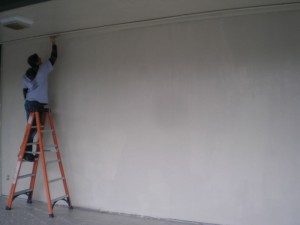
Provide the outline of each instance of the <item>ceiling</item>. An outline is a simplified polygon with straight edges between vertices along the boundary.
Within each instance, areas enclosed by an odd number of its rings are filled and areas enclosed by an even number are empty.
[[[17,8],[25,6],[32,4],[34,4],[39,3],[45,1],[49,1],[47,0],[1,0],[0,5],[0,12]]]
[[[29,5],[18,8],[0,12],[0,20],[9,16],[21,16],[34,21],[33,25],[29,28],[21,30],[12,30],[6,27],[0,26],[0,43],[6,43],[15,40],[46,35],[96,27],[108,26],[127,23],[172,17],[179,15],[186,15],[207,12],[254,7],[286,4],[290,5],[300,3],[300,1],[286,0],[196,0],[52,0],[37,4]]]

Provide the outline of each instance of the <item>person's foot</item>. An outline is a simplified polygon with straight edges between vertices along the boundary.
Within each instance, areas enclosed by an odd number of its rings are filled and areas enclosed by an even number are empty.
[[[24,160],[29,162],[33,162],[35,160],[35,156],[34,155],[29,153],[25,153],[23,159]]]

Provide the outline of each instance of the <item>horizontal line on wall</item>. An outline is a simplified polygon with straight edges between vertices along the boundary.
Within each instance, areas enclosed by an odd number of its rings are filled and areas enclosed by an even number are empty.
[[[28,40],[48,37],[52,35],[56,35],[59,39],[63,36],[68,35],[84,32],[91,32],[95,31],[104,33],[117,31],[122,30],[138,28],[154,26],[176,23],[188,22],[221,18],[228,17],[240,16],[258,14],[262,14],[276,12],[292,11],[296,11],[300,10],[300,2],[294,2],[290,3],[269,5],[258,6],[252,7],[234,8],[222,10],[209,11],[197,13],[179,15],[146,20],[135,21],[113,24],[90,27],[71,30],[49,34],[45,34],[27,37],[16,39],[0,42],[0,44],[5,44],[24,40]]]

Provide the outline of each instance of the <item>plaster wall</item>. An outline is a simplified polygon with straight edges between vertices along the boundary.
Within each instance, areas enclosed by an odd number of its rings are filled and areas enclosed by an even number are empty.
[[[74,206],[165,218],[233,225],[296,225],[300,220],[300,154],[299,150],[300,130],[300,23],[300,11],[232,17],[181,23],[104,33],[93,32],[64,36],[57,40],[59,56],[55,69],[50,76],[50,104],[53,112],[65,169]],[[26,57],[37,51],[45,61],[50,53],[50,42],[45,39],[35,39],[3,45],[2,92],[2,162],[2,177],[13,176],[19,147],[22,139],[26,121],[23,106],[21,78],[27,68]],[[38,179],[34,198],[45,201],[42,179]],[[11,181],[2,180],[3,194],[8,194]],[[52,196],[57,197],[62,188],[54,186]],[[49,176],[55,176],[54,168],[49,168]]]

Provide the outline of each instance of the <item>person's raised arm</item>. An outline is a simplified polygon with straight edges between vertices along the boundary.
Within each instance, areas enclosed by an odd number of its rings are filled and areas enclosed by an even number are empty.
[[[51,55],[49,59],[49,60],[53,66],[57,58],[57,46],[55,40],[55,36],[51,36],[50,39],[50,41],[52,45],[52,50]]]

